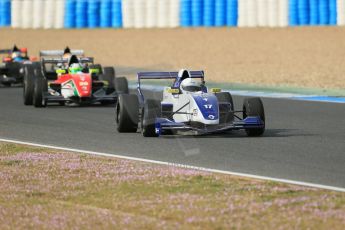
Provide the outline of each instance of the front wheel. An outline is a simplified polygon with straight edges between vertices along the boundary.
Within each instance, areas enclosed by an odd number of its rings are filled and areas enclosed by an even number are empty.
[[[141,127],[141,131],[143,136],[146,137],[158,137],[158,134],[156,133],[155,126],[155,121],[157,117],[161,117],[161,105],[160,101],[151,99],[146,99],[144,107],[142,112]]]
[[[123,95],[119,95],[117,103],[115,110],[115,116],[117,128],[118,132],[122,133],[127,132],[136,132],[138,127],[139,111],[139,103],[137,95],[129,94],[125,94]]]
[[[248,136],[260,136],[264,133],[265,129],[265,116],[263,104],[261,99],[256,97],[257,98],[247,98],[244,100],[243,107],[243,119],[244,119],[249,116],[259,116],[263,123],[263,127],[259,128],[249,128],[245,130]]]
[[[23,88],[23,97],[24,105],[33,105],[34,83],[35,85],[34,66],[32,65],[25,65],[24,68]]]
[[[46,107],[46,102],[44,98],[44,95],[45,89],[47,86],[46,80],[43,77],[38,70],[35,70],[35,75],[36,75],[34,88],[33,99],[33,103],[35,107]]]
[[[229,92],[219,92],[221,93],[216,93],[215,96],[217,97],[219,105],[219,122],[220,124],[229,123],[233,121],[234,119],[234,112],[233,114],[234,109],[234,105],[233,101],[232,96]]]

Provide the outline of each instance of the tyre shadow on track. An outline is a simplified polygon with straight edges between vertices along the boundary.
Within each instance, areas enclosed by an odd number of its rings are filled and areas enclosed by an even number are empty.
[[[23,85],[21,84],[14,84],[10,86],[7,86],[0,84],[0,88],[3,89],[19,88],[23,88]]]
[[[299,137],[316,136],[316,134],[307,133],[303,133],[299,132],[302,130],[294,129],[266,129],[264,134],[262,136],[256,137],[248,137],[244,131],[231,131],[220,133],[211,134],[199,135],[190,135],[186,134],[178,135],[180,134],[174,135],[163,135],[162,137],[167,139],[174,138],[202,138],[200,139],[207,138],[248,138],[252,139],[261,138],[269,138],[273,137],[277,138],[286,137]]]

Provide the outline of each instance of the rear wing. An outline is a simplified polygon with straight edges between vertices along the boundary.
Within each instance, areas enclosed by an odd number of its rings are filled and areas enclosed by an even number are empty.
[[[1,51],[0,49],[0,54],[8,54],[12,53],[12,49],[2,49]]]
[[[51,64],[68,63],[69,61],[69,59],[65,58],[42,58],[42,63]],[[80,61],[78,62],[83,63],[92,63],[94,62],[94,58],[92,57],[82,57],[77,59]]]
[[[142,79],[176,79],[178,76],[178,72],[139,72],[137,75],[139,81]],[[204,71],[200,70],[201,71],[189,71],[190,74],[192,78],[204,78]]]
[[[179,81],[179,79],[178,72],[138,72],[137,75],[138,82],[137,83],[137,88],[141,102],[142,104],[144,101],[144,96],[141,90],[141,80],[154,79],[175,79],[175,82]],[[191,78],[200,78],[204,83],[204,71],[202,70],[198,70],[200,71],[189,71]]]
[[[62,56],[64,54],[64,50],[43,50],[41,51],[40,52],[40,57],[47,56]],[[83,56],[84,54],[84,50],[72,50],[71,49],[70,54],[79,56]]]

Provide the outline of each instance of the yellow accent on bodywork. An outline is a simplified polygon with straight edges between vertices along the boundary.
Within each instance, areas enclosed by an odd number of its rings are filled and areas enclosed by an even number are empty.
[[[99,69],[89,69],[89,73],[93,74],[92,73],[98,74],[100,71]]]
[[[58,74],[65,74],[66,72],[66,70],[62,69],[57,69],[56,72]]]
[[[166,91],[169,93],[174,94],[178,94],[180,92],[179,89],[173,88],[175,89],[171,88],[167,88]]]
[[[219,88],[211,88],[210,91],[212,93],[220,93],[221,91],[221,89]]]

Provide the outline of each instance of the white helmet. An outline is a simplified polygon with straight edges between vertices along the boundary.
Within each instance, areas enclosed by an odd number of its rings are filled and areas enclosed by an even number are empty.
[[[182,91],[191,92],[195,92],[202,91],[202,88],[200,82],[198,82],[192,78],[188,77],[190,78],[187,78],[182,81],[180,86]]]
[[[191,77],[190,72],[189,71],[185,69],[181,69],[180,71],[179,69],[178,76],[178,77],[183,79]]]

